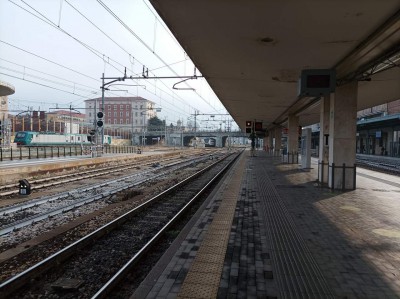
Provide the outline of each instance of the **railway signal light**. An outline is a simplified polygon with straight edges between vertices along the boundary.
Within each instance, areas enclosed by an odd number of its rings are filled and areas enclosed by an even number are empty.
[[[97,125],[98,127],[102,127],[104,123],[103,121],[104,113],[101,111],[100,110],[97,114],[98,122],[97,120]]]
[[[25,179],[21,179],[23,180],[19,180],[19,194],[22,195],[27,195],[31,194],[31,184]]]
[[[252,121],[246,121],[246,133],[251,133],[252,131]]]

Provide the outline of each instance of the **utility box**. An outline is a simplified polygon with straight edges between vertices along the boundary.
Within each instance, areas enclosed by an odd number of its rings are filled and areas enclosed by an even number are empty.
[[[21,179],[23,180],[19,180],[19,194],[22,195],[27,195],[31,194],[31,186],[29,182],[25,179]]]

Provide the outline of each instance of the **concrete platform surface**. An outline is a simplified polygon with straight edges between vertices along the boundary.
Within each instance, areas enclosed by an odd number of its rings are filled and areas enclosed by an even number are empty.
[[[264,152],[257,152],[256,157],[250,157],[247,151],[204,205],[190,225],[185,229],[131,298],[400,298],[400,178],[363,169],[357,169],[357,190],[343,193],[321,188],[316,184],[317,164],[314,158],[311,170],[303,171],[296,165],[281,164],[280,158],[271,157]]]

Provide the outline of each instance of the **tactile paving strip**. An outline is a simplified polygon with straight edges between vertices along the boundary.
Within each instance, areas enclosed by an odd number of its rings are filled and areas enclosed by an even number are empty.
[[[263,198],[265,217],[270,239],[272,243],[272,255],[275,268],[274,275],[277,279],[280,293],[279,298],[334,298],[330,289],[324,278],[320,269],[311,254],[305,242],[297,232],[295,225],[290,215],[280,197],[265,168],[265,163],[260,167],[256,167],[256,176],[258,184],[261,187],[259,192]]]
[[[224,262],[226,249],[228,244],[230,232],[242,179],[243,171],[239,174],[229,178],[229,183],[225,185],[225,189],[223,193],[222,200],[217,212],[206,234],[193,263],[186,277],[179,294],[177,298],[216,298],[218,292],[219,284]],[[244,168],[245,160],[242,155],[239,161],[238,168]]]

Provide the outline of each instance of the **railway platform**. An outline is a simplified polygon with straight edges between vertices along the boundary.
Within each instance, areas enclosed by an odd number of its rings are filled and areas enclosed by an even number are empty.
[[[299,165],[281,164],[280,157],[269,156],[264,152],[259,152],[252,158],[248,150],[242,156],[191,221],[185,228],[136,291],[131,298],[400,298],[400,177],[379,173],[361,168],[357,169],[357,189],[349,192],[334,192],[320,187],[316,182],[317,172],[317,160],[313,160],[312,169],[306,171],[299,169]]]

